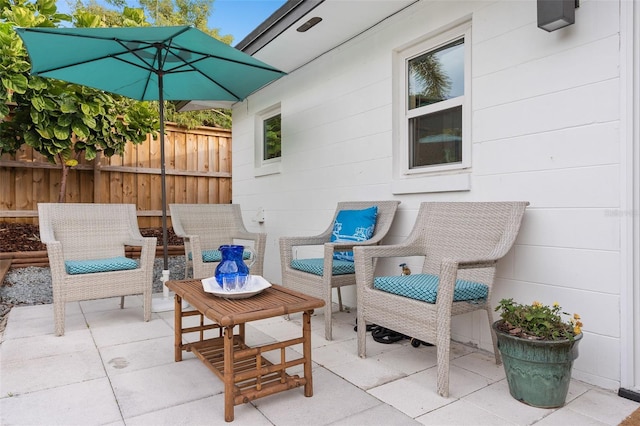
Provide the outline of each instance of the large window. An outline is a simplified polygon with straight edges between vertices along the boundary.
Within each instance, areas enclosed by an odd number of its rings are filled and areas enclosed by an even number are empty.
[[[469,132],[470,126],[470,24],[466,24],[419,41],[397,51],[395,55],[395,77],[397,81],[395,96],[396,125],[398,138],[395,143],[396,178],[424,176],[449,170],[457,170],[470,167],[470,152],[471,140]]]
[[[410,168],[453,163],[460,163],[462,159],[462,102],[464,98],[464,40],[460,39],[438,49],[422,54],[407,61],[408,83],[407,98],[408,102],[407,109],[408,128],[410,151]],[[443,108],[444,101],[448,101],[449,107]]]

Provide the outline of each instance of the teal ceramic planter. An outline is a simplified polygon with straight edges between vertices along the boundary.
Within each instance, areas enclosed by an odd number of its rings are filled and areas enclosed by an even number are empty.
[[[568,340],[554,341],[540,341],[524,339],[507,334],[499,330],[496,326],[502,322],[497,320],[492,326],[497,335],[499,348],[503,362],[510,393],[515,399],[532,406],[542,408],[554,408],[564,406],[569,387],[573,362],[578,356],[578,344],[582,337],[581,333],[572,341]]]

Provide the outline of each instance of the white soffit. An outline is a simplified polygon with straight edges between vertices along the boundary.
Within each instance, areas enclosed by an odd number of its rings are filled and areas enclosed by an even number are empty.
[[[288,73],[300,67],[370,28],[376,24],[415,2],[417,0],[326,0],[298,20],[256,52],[252,56]],[[305,32],[298,32],[296,29],[313,17],[319,17],[323,20]]]
[[[260,40],[256,45],[250,44],[250,50],[253,56],[276,68],[289,73],[344,43],[419,0],[324,0],[293,22],[284,24],[276,20],[274,24],[266,27],[265,40]],[[229,109],[230,105],[222,105],[219,101],[185,101],[178,106],[178,111],[198,110],[225,107]],[[313,17],[319,17],[323,20],[305,32],[297,32],[298,28]],[[273,17],[269,17],[262,25],[266,25]],[[275,35],[267,35],[269,31],[273,31]],[[260,26],[255,30],[257,34]],[[253,32],[247,39],[251,39]]]

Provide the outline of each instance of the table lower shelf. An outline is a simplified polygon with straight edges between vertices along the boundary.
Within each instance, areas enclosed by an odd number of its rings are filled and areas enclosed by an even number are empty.
[[[250,347],[244,344],[238,335],[233,336],[233,395],[234,405],[242,404],[266,396],[305,385],[307,382],[306,378],[287,374],[286,369],[299,365],[304,364],[304,357],[287,361],[284,352],[286,348],[295,344],[302,343],[302,338],[285,341],[257,347]],[[184,349],[190,351],[224,382],[225,378],[224,363],[224,337],[218,337],[184,345]],[[262,355],[266,352],[273,352],[280,350],[280,362],[275,364]]]

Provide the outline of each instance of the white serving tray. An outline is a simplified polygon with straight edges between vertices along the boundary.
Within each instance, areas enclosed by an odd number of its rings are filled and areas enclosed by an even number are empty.
[[[221,288],[217,282],[215,277],[206,278],[201,280],[202,282],[204,291],[219,297],[230,299],[244,299],[258,294],[267,288],[271,287],[271,283],[261,276],[250,275],[244,289],[240,291],[226,291]]]

